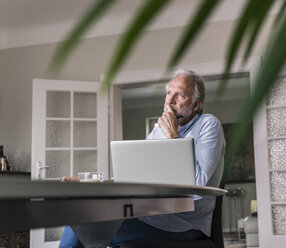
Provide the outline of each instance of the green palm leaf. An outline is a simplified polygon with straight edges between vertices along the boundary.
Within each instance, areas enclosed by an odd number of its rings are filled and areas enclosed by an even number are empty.
[[[179,61],[182,57],[185,52],[191,44],[192,43],[194,39],[202,29],[202,27],[205,21],[210,14],[214,11],[215,7],[219,4],[220,0],[204,0],[195,12],[196,13],[194,17],[191,17],[189,24],[185,29],[183,34],[179,41],[177,46],[176,46],[174,51],[168,64],[168,69],[169,69],[175,66]]]
[[[286,5],[286,0],[284,0],[284,1],[281,5],[280,10],[278,14],[275,19],[274,24],[274,25],[278,25],[280,23],[281,17],[282,19],[285,15]]]
[[[138,13],[136,13],[134,19],[130,23],[126,30],[126,32],[123,36],[115,50],[115,51],[107,68],[107,72],[103,82],[103,87],[107,88],[110,84],[112,80],[121,67],[134,46],[139,37],[142,33],[143,30],[151,21],[163,8],[170,0],[149,0],[144,2],[144,5],[140,8]]]
[[[253,17],[253,22],[251,26],[251,31],[249,31],[249,36],[247,48],[246,48],[244,53],[243,60],[245,62],[251,53],[254,44],[258,36],[264,22],[266,18],[266,16],[268,12],[274,3],[276,1],[270,0],[263,0],[265,1],[261,2],[260,8],[258,9],[257,10],[258,15]]]
[[[239,22],[237,24],[232,34],[227,53],[226,63],[222,79],[218,88],[217,93],[217,97],[220,97],[222,95],[224,88],[225,90],[226,83],[230,73],[231,67],[236,56],[242,43],[244,37],[247,31],[248,26],[253,18],[257,15],[257,8],[258,10],[261,3],[261,1],[259,0],[252,0],[248,1],[242,12],[241,18]]]
[[[251,100],[245,103],[239,116],[241,121],[232,132],[233,137],[228,145],[229,148],[226,155],[225,168],[221,185],[224,186],[227,174],[231,166],[230,161],[242,140],[246,135],[251,125],[247,120],[251,119],[261,102],[275,82],[278,75],[286,61],[286,46],[284,45],[286,38],[286,18],[284,12],[286,8],[286,0],[283,1],[280,11],[275,21],[277,28],[273,29],[270,35],[271,39],[267,46],[266,54],[264,58],[264,62],[255,80],[254,88]],[[234,29],[227,53],[225,68],[222,81],[218,90],[219,93],[223,90],[235,59],[244,41],[247,45],[244,54],[244,62],[247,58],[253,48],[268,12],[275,1],[273,0],[248,0],[241,14],[241,18]],[[112,80],[123,64],[132,50],[140,36],[143,30],[167,4],[171,0],[146,0],[134,17],[128,26],[118,44],[108,66],[106,75],[104,79],[103,86],[108,87]],[[50,67],[54,70],[59,70],[72,50],[78,42],[78,40],[88,29],[108,8],[116,0],[98,0],[94,4],[78,24],[67,37],[66,41],[61,44],[51,62]],[[168,68],[174,67],[180,60],[195,38],[201,30],[204,22],[220,1],[218,0],[204,0],[200,5],[190,23],[186,28],[175,49],[168,64]]]
[[[231,141],[228,145],[229,147],[228,152],[225,157],[225,168],[222,182],[220,186],[224,186],[227,175],[231,165],[230,164],[232,157],[246,135],[251,125],[246,121],[251,119],[253,115],[260,105],[262,101],[269,91],[271,87],[275,84],[277,77],[283,68],[286,62],[286,48],[285,44],[286,36],[286,18],[284,18],[275,36],[270,41],[267,46],[265,58],[264,62],[255,80],[254,85],[253,93],[250,102],[245,102],[243,107],[243,111],[240,115],[241,122],[233,129]]]
[[[49,65],[49,70],[56,73],[60,70],[66,60],[68,56],[77,44],[78,44],[79,40],[87,31],[101,16],[116,0],[100,0],[98,1],[94,1],[94,3],[82,17],[75,27],[70,32],[65,39],[57,49]]]

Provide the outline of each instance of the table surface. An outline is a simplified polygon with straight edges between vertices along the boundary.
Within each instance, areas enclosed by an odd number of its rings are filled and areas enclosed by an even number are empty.
[[[105,182],[107,183],[90,183],[47,181],[16,182],[11,182],[7,181],[5,182],[0,182],[0,200],[30,199],[33,198],[66,198],[107,198],[142,197],[185,197],[193,195],[211,195],[218,196],[227,192],[222,189],[212,187],[200,186],[156,184],[119,183]]]

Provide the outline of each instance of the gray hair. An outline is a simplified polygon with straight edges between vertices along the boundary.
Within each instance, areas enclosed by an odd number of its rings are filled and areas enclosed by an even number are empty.
[[[168,83],[165,88],[167,90],[171,81],[178,77],[182,77],[180,76],[186,77],[193,80],[194,84],[194,89],[192,97],[192,101],[195,102],[196,100],[200,100],[202,103],[203,104],[204,103],[205,95],[205,83],[202,77],[190,70],[178,69],[172,76],[171,80]],[[201,105],[201,109],[197,112],[200,114],[203,112],[203,108]]]

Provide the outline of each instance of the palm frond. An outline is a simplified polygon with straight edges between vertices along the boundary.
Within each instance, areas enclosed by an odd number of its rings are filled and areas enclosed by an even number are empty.
[[[59,72],[64,63],[74,48],[79,42],[79,40],[87,31],[101,16],[116,0],[100,0],[98,1],[94,1],[94,3],[82,17],[80,20],[67,36],[57,49],[49,65],[49,70],[54,73]]]
[[[286,0],[284,0],[281,5],[280,10],[279,8],[279,12],[275,19],[274,23],[275,27],[277,25],[279,25],[281,19],[285,16],[286,6]]]
[[[200,31],[202,31],[202,27],[204,23],[208,17],[214,10],[216,6],[220,3],[220,0],[205,0],[200,4],[198,8],[195,12],[195,16],[194,17],[192,16],[189,22],[189,25],[185,28],[184,32],[175,48],[170,60],[168,64],[168,69],[172,68],[173,67],[178,64],[179,61],[182,57],[185,52],[189,47],[197,36]]]
[[[248,26],[253,18],[257,15],[257,10],[262,2],[259,0],[251,0],[249,1],[248,1],[243,10],[241,16],[241,18],[234,29],[229,44],[226,57],[226,63],[223,75],[222,74],[222,79],[219,86],[217,90],[216,97],[219,98],[222,94],[225,88],[228,77],[234,60],[238,52],[247,31]]]
[[[226,177],[231,166],[230,162],[235,152],[241,143],[242,139],[246,136],[251,124],[248,121],[261,104],[261,102],[275,82],[286,61],[286,48],[285,44],[286,36],[286,19],[285,14],[286,4],[286,0],[284,0],[275,21],[275,26],[270,34],[271,38],[267,45],[266,53],[264,57],[264,62],[255,80],[253,93],[251,99],[245,103],[239,116],[240,121],[233,131],[231,141],[228,145],[229,148],[225,158],[225,168],[221,185],[222,187],[225,183]],[[218,90],[218,94],[222,93],[234,61],[238,54],[243,43],[246,42],[246,46],[243,57],[245,62],[253,48],[268,12],[275,1],[276,0],[248,0],[241,14],[241,18],[234,29],[228,47],[223,77]],[[103,86],[107,88],[133,49],[144,29],[171,0],[145,0],[129,24],[118,44],[107,68],[106,75],[103,82]],[[50,64],[50,68],[58,72],[70,53],[79,41],[79,39],[88,29],[116,0],[97,0],[91,7],[57,50]],[[180,38],[168,63],[168,69],[178,64],[184,53],[190,46],[201,30],[206,19],[220,2],[220,0],[204,0],[199,6],[194,16],[191,17],[190,23],[186,28],[184,33]]]
[[[286,18],[280,21],[282,22],[277,31],[267,45],[265,57],[264,61],[260,70],[254,82],[254,87],[252,95],[251,100],[243,105],[243,110],[239,118],[240,122],[233,131],[231,141],[228,145],[229,147],[228,152],[225,157],[225,168],[222,183],[220,184],[224,185],[228,172],[230,168],[230,162],[235,152],[241,143],[242,139],[244,138],[247,133],[247,131],[250,127],[247,120],[251,119],[270,89],[275,83],[279,74],[283,68],[286,62],[286,48],[285,44],[286,36]]]
[[[258,8],[257,11],[258,15],[253,18],[253,22],[251,26],[251,30],[249,32],[248,44],[246,48],[244,53],[243,60],[245,62],[251,53],[252,50],[256,40],[258,37],[259,33],[266,18],[267,13],[268,13],[272,6],[275,2],[274,0],[266,0],[262,2],[261,3],[259,10]]]
[[[127,28],[125,33],[117,46],[108,66],[106,74],[103,83],[103,87],[106,88],[109,86],[112,80],[127,58],[139,37],[142,33],[143,30],[160,11],[162,11],[163,7],[167,5],[170,0],[149,0],[145,1],[143,5],[135,15]]]

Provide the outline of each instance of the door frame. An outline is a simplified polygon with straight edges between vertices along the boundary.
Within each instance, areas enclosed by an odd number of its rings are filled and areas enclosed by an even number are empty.
[[[122,112],[121,93],[121,89],[125,87],[129,87],[133,85],[146,84],[155,82],[164,79],[170,78],[171,75],[166,73],[166,68],[158,68],[154,69],[150,69],[133,71],[126,71],[118,74],[110,87],[109,95],[110,103],[110,141],[115,140],[122,140]],[[191,69],[200,75],[205,76],[219,75],[223,73],[225,61],[215,61],[212,62],[196,64],[182,65],[176,68],[189,70]],[[246,62],[242,67],[242,60],[236,60],[232,68],[233,73],[245,72],[249,72],[250,76],[250,82],[253,82],[261,63],[261,57],[253,57]],[[103,73],[101,76],[101,81],[103,81],[104,75]]]
[[[257,112],[253,119],[253,126],[255,157],[256,190],[257,194],[258,210],[258,215],[259,237],[260,248],[269,247],[266,245],[266,240],[273,241],[276,243],[280,243],[285,238],[278,235],[275,236],[270,232],[272,225],[272,219],[270,207],[270,182],[268,166],[268,160],[260,159],[268,155],[267,147],[267,143],[261,139],[261,128],[265,136],[266,136],[264,124],[265,124],[265,120],[262,123],[260,118],[265,119],[264,115],[261,115],[261,111],[257,111]],[[121,93],[121,89],[128,86],[145,83],[150,83],[161,80],[166,77],[166,68],[158,68],[154,69],[122,72],[117,75],[110,90],[110,140],[122,140],[122,114]],[[261,65],[262,60],[261,57],[253,57],[245,63],[241,60],[236,60],[231,71],[233,73],[245,72],[249,73],[250,85],[250,91],[252,92],[254,85],[254,80]],[[203,76],[219,75],[223,73],[225,64],[225,61],[213,61],[215,62],[197,64],[183,65],[179,67],[183,69],[190,69]],[[264,152],[264,156],[260,155]],[[265,194],[266,191],[269,194]]]

